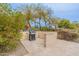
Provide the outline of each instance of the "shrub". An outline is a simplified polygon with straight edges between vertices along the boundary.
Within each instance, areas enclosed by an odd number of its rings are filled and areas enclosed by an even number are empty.
[[[78,33],[73,33],[68,31],[60,30],[59,30],[57,34],[57,38],[60,39],[71,41],[76,40],[78,37],[79,39],[79,37]]]
[[[19,14],[17,14],[14,16],[9,16],[4,14],[0,14],[0,52],[5,52],[10,51],[16,48],[18,44],[19,40],[21,36],[19,35],[21,35],[19,30],[22,30],[24,25],[23,24],[24,19],[23,21],[21,16],[21,18],[19,18],[20,19],[21,19],[18,23],[18,19],[18,18]]]
[[[58,25],[60,28],[69,28],[70,21],[68,20],[64,19],[60,21]]]
[[[74,24],[70,24],[69,27],[69,29],[76,29],[76,25]]]
[[[63,28],[70,29],[76,29],[76,25],[75,24],[70,22],[69,20],[64,19],[60,21],[58,25],[59,28]]]
[[[49,29],[46,27],[41,27],[42,32],[43,31],[47,31]]]
[[[41,27],[41,29],[39,28],[32,27],[32,30],[37,30],[46,31],[50,31],[50,29],[46,27]]]

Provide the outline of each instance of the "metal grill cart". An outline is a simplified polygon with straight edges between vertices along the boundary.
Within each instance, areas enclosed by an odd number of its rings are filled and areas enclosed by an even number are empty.
[[[35,32],[34,30],[30,29],[29,32],[29,40],[32,41],[37,39],[34,37],[36,37]]]

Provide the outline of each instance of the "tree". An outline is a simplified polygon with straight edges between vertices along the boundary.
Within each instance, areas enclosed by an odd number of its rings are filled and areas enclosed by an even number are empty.
[[[63,19],[63,21],[62,19],[58,25],[60,28],[69,28],[70,22],[69,20]]]
[[[41,31],[41,21],[44,20],[45,24],[45,26],[47,26],[47,22],[49,22],[48,18],[49,19],[50,16],[51,18],[53,14],[53,10],[50,8],[45,7],[44,5],[38,4],[27,4],[29,5],[24,5],[21,9],[20,7],[20,11],[24,14],[25,14],[26,18],[26,23],[29,24],[30,28],[31,26],[31,25],[29,21],[31,21],[35,22],[35,28],[37,23],[36,21],[38,18],[39,22],[39,27]]]
[[[6,14],[10,16],[12,13],[12,9],[10,4],[5,3],[1,3],[0,6],[0,13],[2,13]]]
[[[26,28],[27,26],[30,30],[31,26],[30,21],[34,21],[35,19],[34,10],[34,6],[31,5],[33,4],[28,4],[30,5],[22,5],[24,6],[17,9],[18,12],[20,8],[20,12],[25,15],[26,23]]]
[[[41,31],[41,24],[40,23],[43,16],[42,17],[43,11],[41,5],[37,5],[34,10],[35,10],[35,17],[39,19],[39,27]]]
[[[41,24],[40,23],[43,19],[45,23],[46,28],[47,26],[47,22],[49,22],[48,18],[49,20],[49,17],[53,17],[51,16],[52,14],[52,9],[50,8],[48,8],[42,5],[38,4],[35,9],[36,15],[36,16],[39,20],[40,31],[41,29]]]
[[[58,25],[60,28],[72,29],[76,29],[76,25],[75,24],[70,22],[69,20],[64,19],[60,21]]]
[[[50,17],[49,20],[49,25],[50,23],[52,27],[52,24],[55,28],[55,31],[57,29],[59,21],[59,19],[54,17]]]

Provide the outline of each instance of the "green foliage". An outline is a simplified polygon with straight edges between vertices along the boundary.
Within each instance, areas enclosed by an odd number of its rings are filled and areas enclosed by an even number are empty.
[[[58,25],[60,28],[69,28],[70,22],[69,20],[63,19],[63,21],[62,19]]]
[[[76,29],[76,25],[72,23],[69,25],[70,30],[71,29]]]
[[[4,14],[3,13],[7,15],[11,15],[12,13],[12,9],[10,4],[4,3],[0,3],[0,12],[1,10],[0,14]]]
[[[17,22],[15,23],[16,25],[17,30],[23,30],[25,27],[26,24],[25,23],[26,23],[26,19],[25,19],[25,16],[21,13],[20,12],[16,12],[14,18],[15,18],[15,22]],[[16,23],[17,23],[17,24]]]
[[[40,31],[38,30],[43,31],[52,31],[54,29],[50,29],[44,26],[42,27],[40,28],[42,29],[38,28],[32,27],[32,30],[37,30]]]
[[[11,16],[6,15],[4,14],[0,14],[0,52],[4,52],[9,51],[15,48],[16,48],[16,47],[18,44],[19,40],[21,36],[19,35],[21,35],[20,30],[23,30],[25,25],[23,24],[25,24],[24,17],[21,13],[16,13],[15,15]]]
[[[40,30],[38,28],[32,27],[31,26],[32,30]]]
[[[64,19],[60,21],[58,25],[59,28],[64,28],[71,29],[75,29],[76,27],[76,25],[75,24],[70,22],[69,20]]]
[[[46,31],[50,29],[46,27],[41,27],[41,31]]]

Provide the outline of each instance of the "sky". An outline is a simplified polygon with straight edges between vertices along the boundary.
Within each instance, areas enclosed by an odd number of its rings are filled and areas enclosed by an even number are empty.
[[[44,3],[45,6],[51,8],[54,12],[54,16],[61,18],[65,18],[70,20],[73,21],[79,21],[79,4],[77,3]],[[22,5],[23,4],[17,4],[19,3],[15,4],[11,4],[12,6],[12,8],[16,9],[18,7]],[[43,3],[42,2],[42,4],[43,4]]]

